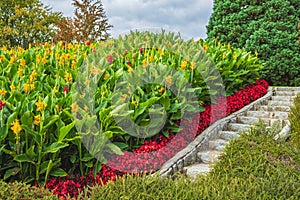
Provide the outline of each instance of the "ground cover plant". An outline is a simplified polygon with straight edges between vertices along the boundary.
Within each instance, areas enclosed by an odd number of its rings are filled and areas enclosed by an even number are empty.
[[[238,139],[231,141],[210,174],[206,176],[200,175],[194,180],[179,174],[174,175],[175,179],[153,176],[143,177],[131,176],[124,178],[118,178],[114,183],[110,183],[102,187],[96,186],[89,190],[92,197],[96,199],[129,199],[133,198],[144,199],[299,199],[300,191],[299,183],[300,171],[299,146],[291,147],[290,142],[273,140],[274,135],[280,131],[276,125],[270,130],[262,121],[258,125],[246,133],[242,133]]]
[[[115,180],[117,176],[129,172],[135,173],[152,172],[160,168],[162,164],[183,148],[213,122],[243,107],[266,93],[268,85],[265,81],[259,80],[259,71],[263,68],[258,58],[239,49],[234,49],[228,45],[189,40],[184,41],[174,34],[157,34],[133,32],[123,38],[94,43],[87,41],[85,45],[59,43],[55,44],[43,43],[26,50],[19,48],[8,50],[4,46],[0,52],[1,78],[0,92],[1,136],[1,157],[0,176],[6,181],[19,181],[42,184],[60,195],[70,194],[72,196],[78,195],[78,190],[88,185],[105,183],[109,180]],[[119,124],[123,120],[129,119],[141,126],[151,124],[153,114],[160,117],[166,114],[166,122],[160,133],[146,128],[141,132],[142,137],[133,136]],[[150,82],[142,74],[146,71],[162,78],[159,82],[139,85],[135,88],[124,86],[121,80],[125,77],[136,81],[135,74],[146,83]],[[94,131],[93,139],[103,135],[112,142],[105,146],[103,141],[96,145],[88,146],[81,138]],[[196,97],[184,104],[185,95],[174,95],[170,85],[174,85],[180,91],[187,91]],[[123,155],[114,155],[110,161],[102,154],[90,149],[99,149],[108,153],[125,154]],[[86,102],[86,94],[94,94],[96,100]],[[126,90],[115,93],[114,89],[116,85]],[[114,116],[117,107],[124,116]],[[162,104],[165,111],[160,107],[150,107],[155,104]],[[127,103],[127,108],[114,106]],[[96,68],[93,62],[102,64]],[[190,114],[182,118],[184,111]],[[160,123],[156,122],[152,125],[156,127]],[[188,47],[190,52],[184,52]],[[182,83],[178,80],[188,80]],[[52,177],[64,177],[55,179]],[[82,83],[86,86],[81,88]]]

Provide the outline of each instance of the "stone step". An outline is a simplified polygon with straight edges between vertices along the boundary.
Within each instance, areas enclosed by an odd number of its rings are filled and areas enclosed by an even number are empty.
[[[288,106],[265,106],[259,105],[261,106],[256,106],[255,109],[257,111],[261,111],[276,112],[290,112],[290,107]]]
[[[244,116],[250,117],[263,118],[280,119],[286,119],[288,118],[288,114],[290,113],[286,112],[275,112],[259,111],[247,111],[246,115]]]
[[[261,120],[262,121],[268,125],[271,126],[276,123],[278,123],[279,120],[282,126],[284,122],[283,122],[284,120],[279,119],[263,118],[258,118],[252,117],[240,116],[242,117],[237,117],[237,122],[243,124],[247,124],[252,125],[257,123]]]
[[[219,156],[220,156],[222,152],[220,151],[213,150],[211,151],[201,151],[197,153],[197,155],[198,159],[202,162],[206,164],[212,163],[217,161]]]
[[[275,90],[275,92],[280,91],[293,91],[300,92],[300,87],[276,87]]]
[[[286,101],[279,101],[269,100],[267,105],[270,106],[291,106],[292,104],[292,102]]]
[[[248,131],[251,125],[246,124],[234,123],[230,123],[228,126],[229,131],[240,132]]]
[[[199,163],[201,164],[194,164],[186,167],[185,166],[183,170],[186,175],[192,177],[190,178],[195,178],[198,176],[196,175],[202,174],[206,174],[210,172],[210,168],[211,169],[209,164]]]
[[[275,91],[275,95],[278,96],[296,96],[300,91],[296,92],[298,91]]]
[[[227,141],[232,140],[238,138],[240,135],[239,136],[238,132],[228,131],[219,131],[220,138],[225,140],[229,140]]]
[[[229,144],[229,141],[222,139],[215,139],[217,140],[213,140],[209,141],[209,148],[211,148],[211,149],[219,151],[223,151],[223,149],[227,146],[225,145]]]
[[[292,104],[294,97],[290,96],[272,96],[271,100],[272,99],[274,101],[284,101],[291,102]]]

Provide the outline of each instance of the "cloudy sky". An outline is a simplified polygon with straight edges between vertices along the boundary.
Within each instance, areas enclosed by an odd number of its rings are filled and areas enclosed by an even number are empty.
[[[175,32],[180,32],[183,37],[198,39],[201,38],[206,38],[206,26],[212,12],[213,0],[102,0],[103,6],[110,24],[114,26],[109,33],[114,37],[132,30],[139,29],[139,30],[156,29],[164,29]],[[52,7],[53,11],[60,11],[66,16],[73,16],[74,8],[72,4],[73,0],[41,0],[41,2],[48,6]]]

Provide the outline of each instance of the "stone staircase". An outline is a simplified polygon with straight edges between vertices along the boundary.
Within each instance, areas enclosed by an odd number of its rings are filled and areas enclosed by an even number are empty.
[[[268,126],[272,126],[275,123],[279,123],[283,127],[288,124],[288,115],[295,96],[300,92],[300,88],[295,88],[278,87],[274,88],[270,88],[271,93],[267,99],[256,104],[249,109],[231,118],[223,125],[221,130],[218,130],[217,136],[206,141],[209,144],[204,148],[197,152],[195,162],[188,166],[184,166],[182,172],[192,177],[196,177],[199,173],[208,173],[215,162],[222,153],[224,148],[229,142],[229,141],[238,137],[240,132],[247,131],[249,128],[260,120],[263,120]]]

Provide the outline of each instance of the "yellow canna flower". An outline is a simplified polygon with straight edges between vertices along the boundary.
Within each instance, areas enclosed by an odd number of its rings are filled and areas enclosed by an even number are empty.
[[[160,95],[161,94],[165,91],[165,87],[162,86],[160,90],[159,91]]]
[[[256,50],[255,52],[256,58],[258,56],[258,52]]]
[[[71,83],[72,81],[72,74],[67,72],[65,75],[65,78],[66,82]]]
[[[45,64],[47,63],[47,59],[45,58],[46,57],[42,58],[42,63]]]
[[[29,84],[30,90],[34,90],[35,88],[34,84]]]
[[[15,91],[15,87],[13,82],[10,87],[11,91],[14,92]]]
[[[5,60],[5,56],[4,55],[0,55],[0,60],[1,62]]]
[[[187,63],[187,61],[182,61],[180,68],[180,70],[182,70],[186,69]]]
[[[227,47],[228,47],[228,48],[229,50],[231,46],[230,45],[229,43]]]
[[[172,75],[171,77],[170,75],[166,77],[166,83],[170,85],[172,85]]]
[[[222,59],[224,60],[226,57],[227,56],[223,54]]]
[[[15,62],[15,58],[12,56],[10,59],[10,64],[13,64]]]
[[[133,101],[130,103],[136,107],[137,106],[137,102],[135,101]]]
[[[21,77],[23,72],[23,68],[22,67],[18,67],[17,75],[20,77]]]
[[[130,67],[128,70],[129,74],[130,73],[134,71],[133,68]]]
[[[77,103],[73,103],[71,106],[71,112],[73,113],[77,113],[79,109],[79,107]]]
[[[39,125],[41,120],[41,116],[40,115],[36,115],[35,117],[34,115],[34,123],[33,121],[34,125],[38,126]]]
[[[38,111],[42,111],[41,112],[46,108],[47,104],[41,101],[41,98],[39,98],[39,101],[35,103],[36,106]]]
[[[2,95],[4,97],[6,95],[7,91],[3,89],[0,89],[0,95]]]
[[[145,59],[142,61],[143,67],[146,67],[148,64],[147,60]]]
[[[24,82],[23,87],[25,91],[25,93],[28,93],[30,91],[30,87],[29,84],[25,83]]]
[[[26,65],[26,60],[24,59],[20,59],[20,65],[21,67],[25,67]]]
[[[36,79],[36,75],[39,74],[35,71],[33,71],[30,76],[29,78],[30,78],[29,82],[31,83],[35,81]]]
[[[196,69],[196,65],[195,62],[191,62],[190,67],[192,70]]]
[[[105,80],[109,78],[110,76],[110,74],[105,74],[103,78]]]
[[[12,132],[16,134],[17,137],[18,135],[22,130],[22,128],[18,119],[15,120],[15,121],[11,123],[11,130],[14,131]]]
[[[39,64],[40,63],[42,58],[41,59],[41,55],[37,54],[39,55],[36,55],[36,62]]]

